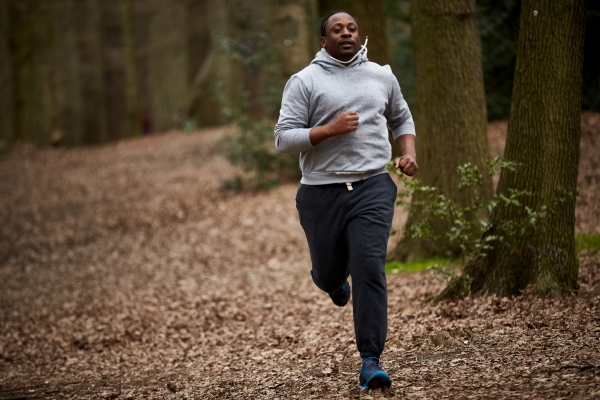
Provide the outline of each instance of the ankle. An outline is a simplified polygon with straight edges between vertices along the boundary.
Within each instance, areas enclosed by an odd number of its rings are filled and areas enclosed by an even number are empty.
[[[378,361],[379,361],[380,357],[378,356],[367,356],[365,357],[361,357],[362,359],[363,364],[366,360],[370,359],[374,359]]]

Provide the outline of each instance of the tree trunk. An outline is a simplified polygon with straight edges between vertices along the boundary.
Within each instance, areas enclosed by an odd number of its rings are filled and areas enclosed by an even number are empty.
[[[9,1],[10,13],[9,17],[10,25],[10,43],[12,68],[14,83],[14,104],[15,126],[15,134],[16,138],[23,140],[33,139],[30,137],[29,121],[32,120],[31,115],[31,108],[30,89],[32,78],[32,29],[30,19],[26,15],[31,14],[29,2],[21,2]]]
[[[416,114],[417,146],[419,169],[418,177],[423,185],[436,187],[440,194],[453,198],[461,207],[470,204],[476,195],[488,201],[492,195],[492,184],[485,174],[482,186],[474,190],[457,192],[459,177],[456,167],[469,162],[478,166],[481,172],[487,170],[482,160],[488,153],[486,130],[486,113],[481,61],[481,48],[478,30],[475,0],[437,0],[433,1],[412,1],[411,6],[415,61],[415,70],[417,110]],[[410,261],[422,257],[457,255],[458,249],[439,246],[427,239],[401,240],[388,256],[388,260]],[[406,226],[410,226],[419,220],[421,216],[418,212],[411,212]],[[480,220],[488,217],[482,211],[467,217]],[[435,228],[439,233],[449,228],[441,221]],[[426,200],[422,194],[417,193],[412,201]]]
[[[276,50],[285,56],[284,74],[288,76],[297,72],[308,66],[314,55],[309,49],[309,42],[318,43],[319,37],[316,32],[308,32],[308,25],[309,14],[311,6],[307,0],[296,0],[283,3],[279,2],[271,2],[271,27],[274,37],[278,39],[275,44]]]
[[[14,124],[13,82],[12,59],[10,49],[10,30],[9,3],[3,0],[0,4],[0,98],[0,141],[9,142],[13,140],[15,127]],[[0,145],[0,152],[2,152],[3,145]]]
[[[136,136],[141,133],[140,122],[139,89],[136,64],[136,57],[134,0],[105,0],[100,3],[101,29],[104,93],[107,108],[106,119],[109,140],[118,140],[123,138]]]
[[[53,53],[53,34],[51,16],[51,4],[35,0],[9,1],[11,38],[10,42],[12,67],[12,74],[14,81],[14,106],[16,138],[44,143],[48,141],[55,126],[56,118],[56,102],[54,86]]]
[[[98,3],[100,9],[102,69],[103,85],[103,92],[107,109],[106,120],[108,139],[114,141],[121,139],[124,135],[126,127],[127,104],[126,93],[126,64],[127,58],[125,49],[124,14],[121,0],[103,0]]]
[[[188,87],[188,78],[186,72],[188,63],[187,59],[188,55],[187,51],[185,25],[185,3],[181,1],[147,0],[143,2],[138,2],[140,7],[147,7],[149,14],[147,19],[149,23],[147,34],[149,43],[145,46],[147,66],[147,84],[150,89],[148,94],[151,113],[151,118],[154,131],[165,131],[171,129],[177,125],[181,118],[180,114],[185,104]]]
[[[219,18],[219,5],[213,0],[187,0],[186,33],[188,53],[188,66],[187,71],[189,88],[188,93],[189,97],[183,111],[183,118],[192,118],[200,126],[214,126],[223,123],[219,103],[215,100],[213,82],[218,78],[217,69],[224,65],[216,65],[215,50],[211,33],[220,30],[218,24],[226,22]]]
[[[57,0],[51,4],[54,4],[53,17],[56,47],[54,54],[57,107],[57,127],[63,135],[63,144],[72,145],[84,143],[84,104],[82,89],[83,83],[80,78],[80,58],[78,48],[78,39],[83,33],[77,29],[75,22],[77,16],[75,12],[75,0]]]
[[[126,116],[124,136],[129,137],[139,136],[142,132],[142,115],[140,103],[140,87],[137,64],[138,56],[138,47],[136,41],[136,33],[135,28],[136,24],[135,11],[135,0],[126,0],[125,5],[124,20],[125,32],[125,70],[126,84],[125,93],[127,109]]]
[[[74,26],[79,57],[79,79],[81,87],[82,111],[82,127],[83,137],[74,139],[76,144],[94,144],[106,142],[108,138],[106,119],[106,104],[102,72],[102,63],[99,10],[98,0],[74,1]]]
[[[537,294],[558,297],[577,288],[578,264],[574,250],[575,195],[578,171],[584,30],[586,0],[566,0],[561,2],[524,0],[522,6],[515,78],[511,107],[511,115],[504,157],[520,164],[515,172],[504,170],[501,175],[498,188],[499,195],[509,195],[512,190],[528,190],[532,195],[521,200],[522,207],[500,205],[492,212],[490,228],[484,235],[503,235],[508,237],[510,245],[497,244],[494,250],[476,258],[466,266],[465,272],[472,280],[471,288],[474,293],[494,293],[502,296],[515,294],[530,284],[535,285]],[[502,230],[502,225],[510,221],[521,227],[528,218],[526,207],[538,212],[545,206],[549,210],[530,233],[512,237]]]
[[[139,106],[141,114],[140,119],[141,125],[141,130],[144,135],[149,134],[155,130],[154,125],[153,101],[152,100],[153,86],[150,79],[150,30],[151,8],[148,2],[144,2],[134,1],[133,4],[135,17],[133,30],[134,34],[134,43],[136,56],[135,59],[136,74],[139,94]]]

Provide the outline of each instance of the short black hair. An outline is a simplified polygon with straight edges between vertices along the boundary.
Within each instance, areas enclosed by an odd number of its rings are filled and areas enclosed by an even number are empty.
[[[320,29],[321,37],[325,37],[326,35],[326,26],[331,16],[332,16],[339,13],[345,13],[349,15],[356,21],[356,17],[355,19],[351,14],[344,10],[336,10],[330,13],[322,20]]]

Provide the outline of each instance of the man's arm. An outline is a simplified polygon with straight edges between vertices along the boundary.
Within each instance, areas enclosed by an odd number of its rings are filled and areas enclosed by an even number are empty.
[[[279,118],[274,130],[275,145],[278,152],[283,153],[297,153],[309,150],[314,147],[310,141],[310,131],[308,117],[309,114],[310,92],[307,88],[295,74],[286,84],[283,94]]]
[[[408,176],[414,176],[418,170],[418,166],[416,160],[416,139],[415,135],[409,134],[405,134],[398,137],[396,141],[401,147],[401,150],[403,155],[395,160],[394,164],[395,168],[400,169],[401,172]]]

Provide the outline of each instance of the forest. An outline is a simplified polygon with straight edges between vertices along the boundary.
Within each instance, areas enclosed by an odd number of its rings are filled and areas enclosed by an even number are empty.
[[[227,103],[243,95],[262,105],[262,113],[277,112],[283,85],[289,76],[306,66],[319,49],[318,26],[326,10],[347,9],[356,15],[370,41],[369,52],[371,61],[392,66],[410,106],[415,107],[414,57],[410,23],[410,4],[408,0],[364,2],[300,0],[220,1],[203,0],[147,1],[125,0],[52,0],[5,1],[0,4],[0,138],[7,145],[16,139],[32,141],[39,144],[60,143],[66,145],[95,144],[175,129],[216,126],[228,123]],[[509,112],[519,24],[520,1],[515,0],[477,0],[477,8],[488,115],[491,119],[506,118]],[[600,39],[598,5],[588,2],[584,64],[583,109],[600,109],[600,62],[596,47]],[[259,93],[262,82],[272,88],[272,93]]]
[[[0,387],[0,399],[361,398],[598,398],[600,394],[600,89],[600,3],[588,0],[51,0],[1,0],[0,5]],[[371,62],[390,66],[415,120],[419,172],[411,179],[388,165],[398,193],[385,267],[388,296],[388,332],[381,363],[394,382],[386,391],[359,391],[358,374],[361,364],[353,324],[353,301],[339,309],[312,283],[310,254],[294,201],[301,175],[297,154],[278,154],[272,137],[288,78],[307,66],[320,49],[320,21],[333,10],[345,10],[356,19]],[[394,158],[402,153],[389,135]]]

